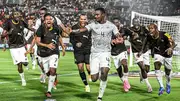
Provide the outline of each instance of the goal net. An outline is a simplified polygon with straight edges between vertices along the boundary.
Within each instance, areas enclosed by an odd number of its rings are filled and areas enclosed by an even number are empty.
[[[179,63],[180,57],[180,18],[179,16],[175,17],[177,16],[156,16],[141,14],[136,12],[132,12],[131,15],[131,26],[132,24],[132,19],[135,18],[139,18],[140,20],[140,24],[146,26],[152,23],[154,23],[158,25],[158,29],[161,31],[164,31],[169,33],[175,41],[175,42],[177,45],[174,50],[173,53],[174,53],[173,58],[173,68],[175,68],[180,69],[180,61]],[[130,62],[129,66],[133,66],[134,65],[132,52],[130,52]],[[152,61],[151,64],[153,64]]]

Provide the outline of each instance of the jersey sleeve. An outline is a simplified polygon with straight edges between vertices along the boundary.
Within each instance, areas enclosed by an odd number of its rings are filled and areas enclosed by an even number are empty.
[[[56,22],[57,20],[57,25],[61,25],[62,23],[62,22],[59,18],[55,16]]]
[[[94,25],[93,23],[87,25],[85,26],[89,32],[90,31],[91,31]]]
[[[123,36],[132,36],[132,32],[127,28],[124,28],[124,32]]]
[[[3,29],[7,31],[11,30],[10,29],[10,20],[6,21],[6,22]]]
[[[41,25],[37,30],[36,33],[37,37],[41,37],[43,33],[43,29]]]
[[[118,28],[114,25],[112,26],[113,28],[113,34],[115,35],[119,34],[119,32]]]
[[[39,19],[37,19],[35,23],[35,26],[32,27],[36,30],[41,26],[41,20]]]

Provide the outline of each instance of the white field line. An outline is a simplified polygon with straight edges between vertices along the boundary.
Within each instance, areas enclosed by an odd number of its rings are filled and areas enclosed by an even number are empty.
[[[68,76],[77,75],[79,73],[69,73],[67,74],[62,74],[57,76]],[[16,81],[8,82],[0,82],[0,84],[4,84],[16,82],[21,82],[21,80],[14,80]],[[27,80],[26,81],[36,80],[40,80],[40,78],[32,78]]]

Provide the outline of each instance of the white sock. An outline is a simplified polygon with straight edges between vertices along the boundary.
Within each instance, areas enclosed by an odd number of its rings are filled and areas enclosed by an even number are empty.
[[[119,79],[123,82],[124,82],[124,76]]]
[[[24,74],[25,73],[19,73],[20,76],[22,81],[25,81]]]
[[[166,79],[166,83],[169,85],[170,85],[171,75],[171,73],[168,77],[168,75],[165,75]]]
[[[124,73],[123,76],[124,74],[123,78],[124,76],[124,80],[128,80],[128,73]]]
[[[51,76],[50,74],[49,78],[48,87],[48,92],[51,92],[52,87],[53,87],[55,79],[56,76]]]
[[[162,86],[164,89],[163,81],[162,74],[160,70],[155,70],[156,78],[161,88]]]
[[[148,80],[148,78],[144,79],[145,82],[147,86],[147,87],[151,86]]]
[[[102,98],[107,84],[107,81],[104,81],[100,80],[100,82],[99,93],[98,97]]]

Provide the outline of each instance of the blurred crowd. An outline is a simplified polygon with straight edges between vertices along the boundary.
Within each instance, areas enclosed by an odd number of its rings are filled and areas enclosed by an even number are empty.
[[[114,17],[118,17],[122,20],[121,22],[125,25],[131,24],[130,23],[131,11],[135,11],[140,13],[152,15],[163,15],[161,16],[179,15],[180,13],[180,0],[0,0],[0,27],[5,21],[5,20],[9,18],[11,13],[12,9],[20,9],[22,13],[23,18],[26,20],[30,18],[35,19],[38,17],[38,10],[43,6],[47,7],[51,13],[60,18],[65,25],[72,25],[76,23],[77,21],[77,16],[81,13],[87,13],[90,20],[93,19],[93,9],[97,7],[102,7],[106,8],[108,12],[108,16],[110,20]]]

